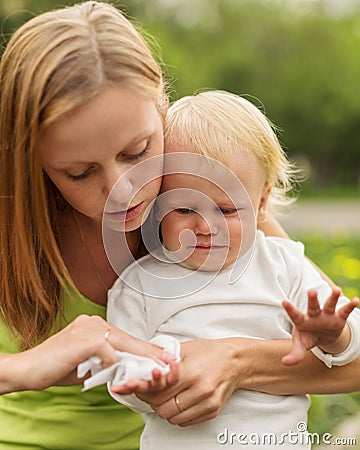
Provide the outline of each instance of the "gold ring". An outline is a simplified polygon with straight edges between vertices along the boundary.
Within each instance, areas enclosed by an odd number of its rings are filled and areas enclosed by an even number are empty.
[[[181,407],[179,402],[178,395],[175,395],[174,397],[175,403],[179,411],[179,412],[183,412],[183,409]]]
[[[104,334],[104,338],[107,342],[111,331],[110,329],[107,329]]]

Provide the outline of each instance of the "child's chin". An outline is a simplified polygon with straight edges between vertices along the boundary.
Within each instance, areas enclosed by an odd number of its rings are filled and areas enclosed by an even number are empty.
[[[205,261],[207,260],[199,262],[200,261],[188,261],[186,262],[192,269],[207,272],[215,272],[219,271],[224,268],[225,264],[224,261],[218,262],[220,261]]]

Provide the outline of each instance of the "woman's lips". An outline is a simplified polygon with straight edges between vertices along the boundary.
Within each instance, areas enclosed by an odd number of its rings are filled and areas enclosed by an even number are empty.
[[[143,203],[142,201],[141,203],[129,209],[117,212],[105,212],[106,216],[112,220],[119,222],[126,222],[131,220],[138,216],[141,211]]]

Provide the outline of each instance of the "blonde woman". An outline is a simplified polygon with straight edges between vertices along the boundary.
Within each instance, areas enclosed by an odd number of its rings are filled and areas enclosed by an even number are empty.
[[[107,293],[117,276],[106,255],[103,245],[101,227],[102,212],[108,195],[118,177],[139,162],[163,153],[163,120],[167,105],[161,71],[144,40],[122,13],[108,3],[86,2],[71,7],[42,14],[26,23],[12,36],[3,54],[0,69],[0,315],[0,448],[93,449],[136,449],[142,423],[141,418],[115,403],[102,387],[82,394],[75,370],[79,363],[94,355],[99,356],[107,366],[115,360],[115,348],[164,359],[162,350],[131,337],[105,322]],[[277,389],[281,391],[308,390],[302,380],[309,366],[315,373],[311,384],[315,391],[349,390],[354,388],[350,371],[342,371],[341,382],[323,383],[323,367],[310,357],[301,368],[289,372],[275,362],[289,347],[289,342],[259,343],[248,340],[199,341],[184,343],[181,381],[178,387],[157,393],[147,393],[147,401],[181,424],[206,420],[219,412],[229,396],[240,385],[252,389]],[[122,211],[127,219],[126,243],[132,254],[119,250],[119,269],[143,254],[140,227],[144,211],[158,193],[160,181],[155,179],[139,195],[128,214]],[[173,397],[186,387],[191,397],[180,416]],[[261,351],[264,359],[258,364],[251,364],[253,351]],[[176,382],[180,373],[174,364],[168,383]]]

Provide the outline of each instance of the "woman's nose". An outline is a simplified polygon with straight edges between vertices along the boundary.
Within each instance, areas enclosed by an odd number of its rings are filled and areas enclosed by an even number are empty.
[[[127,171],[123,171],[114,169],[105,173],[103,184],[103,190],[105,194],[111,202],[121,203],[125,203],[130,202],[133,195],[135,195],[133,183],[129,174]]]

